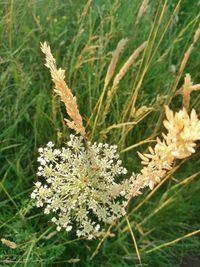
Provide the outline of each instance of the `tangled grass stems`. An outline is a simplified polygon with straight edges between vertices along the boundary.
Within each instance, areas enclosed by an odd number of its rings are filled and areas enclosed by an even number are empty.
[[[198,172],[190,176],[185,178],[184,180],[177,183],[173,186],[169,188],[167,192],[166,193],[165,191],[166,195],[164,194],[161,200],[161,204],[152,211],[152,213],[143,218],[139,225],[140,226],[144,224],[156,214],[159,212],[168,205],[175,202],[177,194],[182,192],[179,192],[184,189],[182,188],[186,186],[197,177],[198,179],[198,174],[199,176],[200,172]],[[176,189],[175,194],[174,192],[171,196],[170,192],[172,192]],[[151,191],[154,193],[156,192]],[[170,197],[167,196],[170,195]]]
[[[154,23],[148,36],[147,43],[148,45],[143,56],[133,85],[132,90],[132,94],[130,98],[128,99],[124,109],[123,116],[123,120],[125,120],[128,116],[129,120],[130,118],[133,113],[137,97],[143,81],[151,62],[152,62],[153,56],[158,48],[170,24],[170,19],[169,21],[163,32],[161,37],[155,49],[154,46],[159,30],[159,27],[163,19],[165,13],[167,9],[167,3],[168,1],[166,0],[163,6],[161,5],[160,7],[162,6],[161,11],[158,9],[155,18]],[[173,18],[173,15],[170,17]],[[176,8],[174,11],[175,12]]]
[[[93,129],[95,130],[99,115],[102,105],[104,96],[108,85],[113,76],[117,63],[119,59],[120,54],[122,53],[126,44],[128,40],[127,38],[123,38],[125,39],[121,39],[117,45],[116,49],[115,50],[112,54],[112,58],[106,74],[104,81],[104,86],[102,92],[92,113],[88,121],[89,124],[91,120],[91,119],[94,114],[94,113],[97,108],[97,113],[94,122]],[[92,134],[93,136],[93,131]]]
[[[104,83],[104,87],[101,95],[98,102],[99,102],[97,112],[92,130],[91,136],[93,136],[99,116],[101,111],[100,124],[103,124],[106,118],[107,114],[109,110],[112,99],[118,88],[119,83],[123,77],[124,77],[131,66],[132,66],[139,55],[145,48],[147,44],[147,42],[145,42],[136,49],[129,57],[120,70],[116,75],[113,82],[111,89],[107,92],[107,96],[105,100],[105,106],[103,110],[101,110],[102,104],[103,98],[105,94],[108,85],[114,73],[115,68],[120,54],[124,48],[124,46],[127,41],[126,39],[122,39],[119,43],[114,53],[113,52],[113,57],[109,66],[108,69]]]
[[[191,237],[200,233],[200,229],[197,230],[192,232],[185,235],[181,237],[177,238],[174,240],[167,242],[155,247],[152,249],[146,251],[145,253],[148,254],[153,252],[157,250],[159,250],[165,247],[170,246],[174,244],[187,238]]]
[[[140,54],[146,47],[147,45],[147,41],[146,41],[142,44],[135,50],[124,64],[120,70],[117,74],[114,79],[113,84],[110,90],[108,91],[106,100],[105,101],[105,108],[103,112],[101,121],[104,122],[109,110],[113,97],[116,92],[118,88],[119,83],[126,74],[129,69],[134,63],[137,58]]]
[[[136,103],[138,96],[140,88],[141,90],[142,83],[153,60],[159,47],[169,28],[173,21],[174,16],[177,14],[181,1],[182,0],[179,0],[173,11],[173,12],[159,39],[157,43],[156,44],[155,41],[159,32],[159,26],[161,23],[164,17],[164,15],[167,9],[167,1],[165,1],[165,3],[162,8],[159,16],[159,9],[158,9],[154,22],[153,26],[150,32],[147,40],[148,44],[148,46],[144,54],[140,63],[139,69],[132,87],[132,93],[125,105],[123,113],[123,117],[122,121],[129,120],[133,117],[136,111]],[[127,128],[123,128],[122,131],[120,143],[123,143],[126,137],[131,130],[133,130],[133,127],[129,127]],[[152,134],[156,135],[156,131]],[[161,58],[158,59],[161,60]],[[154,46],[155,43],[155,47]]]
[[[183,72],[186,66],[192,52],[195,44],[198,40],[200,36],[200,25],[198,25],[198,27],[195,32],[191,43],[184,54],[182,59],[180,65],[177,76],[172,86],[171,91],[171,95],[170,93],[166,102],[166,105],[169,105],[177,89],[177,87],[183,74]],[[160,114],[157,124],[156,123],[155,133],[157,132],[162,122],[163,118],[163,114]],[[184,106],[185,104],[187,109],[188,107],[188,103],[184,103]],[[185,82],[187,82],[189,80],[186,78]],[[183,98],[186,99],[186,97]]]

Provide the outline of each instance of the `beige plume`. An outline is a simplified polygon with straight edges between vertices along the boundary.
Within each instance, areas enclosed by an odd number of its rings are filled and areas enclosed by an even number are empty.
[[[163,141],[157,138],[157,142],[154,148],[149,147],[149,153],[142,154],[138,152],[139,157],[141,158],[143,167],[140,173],[138,174],[133,182],[132,189],[132,196],[135,196],[141,193],[141,189],[147,186],[152,190],[156,184],[160,182],[167,174],[172,168],[173,164],[176,159],[183,159],[188,157],[195,153],[196,142],[200,139],[200,121],[194,109],[192,110],[190,116],[187,112],[185,108],[175,113],[167,106],[165,107],[166,119],[163,123],[168,132],[165,135],[163,132]]]
[[[54,91],[60,96],[65,105],[67,113],[71,119],[73,121],[66,120],[67,126],[79,133],[84,137],[86,133],[85,134],[85,129],[82,122],[82,118],[79,112],[77,104],[76,99],[73,95],[70,88],[68,86],[65,81],[65,72],[62,68],[57,69],[56,65],[56,61],[51,52],[50,46],[45,42],[42,44],[41,42],[41,49],[45,56],[46,63],[45,66],[50,69],[51,77],[55,87]]]

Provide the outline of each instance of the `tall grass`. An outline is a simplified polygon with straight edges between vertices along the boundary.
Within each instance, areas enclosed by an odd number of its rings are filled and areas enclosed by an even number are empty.
[[[200,14],[196,1],[157,1],[150,1],[143,16],[137,16],[143,1],[121,0],[107,1],[42,1],[11,0],[0,2],[0,73],[0,107],[1,111],[0,122],[0,152],[1,171],[0,194],[1,207],[0,218],[0,237],[16,243],[17,249],[12,249],[3,244],[0,247],[0,266],[139,266],[138,254],[144,266],[181,266],[182,260],[190,254],[200,256],[198,232],[199,228],[199,183],[200,171],[199,151],[189,159],[177,162],[170,174],[151,192],[147,190],[143,196],[135,198],[129,205],[127,217],[108,230],[103,240],[88,241],[76,239],[73,234],[57,233],[54,226],[50,223],[48,217],[32,207],[30,199],[33,183],[36,179],[37,157],[37,148],[50,140],[59,145],[66,141],[70,132],[64,122],[64,108],[52,91],[48,73],[43,66],[43,58],[40,51],[40,42],[48,39],[60,66],[65,69],[69,86],[75,95],[89,135],[94,140],[106,141],[111,144],[118,144],[123,161],[129,170],[138,172],[141,167],[137,154],[138,150],[143,152],[149,144],[153,144],[155,137],[161,133],[164,113],[164,104],[169,104],[175,111],[181,107],[181,96],[177,93],[183,83],[185,74],[190,73],[195,83],[199,83],[200,55],[199,40],[194,43],[194,34],[200,23]],[[115,66],[115,75],[120,72],[130,56],[139,46],[147,40],[147,45],[119,83],[110,100],[109,93],[112,89],[113,77],[105,89],[104,80],[114,51],[119,41],[124,38],[129,38]],[[200,96],[197,92],[193,92],[191,98],[191,106],[199,112]],[[104,115],[106,105],[110,107]],[[192,46],[191,53],[186,52]]]

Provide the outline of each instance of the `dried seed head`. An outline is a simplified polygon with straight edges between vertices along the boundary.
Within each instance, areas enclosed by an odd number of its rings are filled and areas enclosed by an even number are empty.
[[[128,40],[127,38],[123,38],[125,39],[121,39],[118,44],[115,50],[112,55],[112,59],[108,68],[104,83],[106,87],[112,78],[116,67],[116,65],[118,61],[120,53],[122,52]]]
[[[13,242],[9,240],[2,238],[1,239],[2,244],[3,244],[12,249],[16,249],[17,247],[16,243]]]
[[[200,140],[200,122],[194,108],[189,116],[185,108],[174,114],[172,110],[170,110],[168,106],[165,107],[166,119],[163,123],[168,132],[167,134],[163,134],[164,139],[162,142],[158,137],[157,142],[154,148],[149,148],[150,154],[142,154],[138,152],[138,154],[142,160],[143,167],[140,174],[136,176],[136,180],[133,180],[132,187],[132,196],[136,196],[144,186],[149,186],[151,191],[157,183],[166,175],[168,171],[172,169],[172,165],[175,159],[181,159],[191,156],[195,151],[196,141]]]
[[[54,91],[60,96],[65,105],[67,113],[72,120],[73,121],[66,120],[68,126],[72,129],[76,131],[76,133],[80,133],[83,136],[85,136],[85,129],[82,122],[82,118],[79,112],[77,104],[76,99],[73,95],[70,88],[68,86],[65,81],[65,71],[60,68],[58,70],[56,66],[56,61],[51,52],[50,46],[45,42],[42,44],[41,42],[41,49],[45,56],[46,63],[45,66],[50,69],[50,71],[53,83],[54,83],[55,87]]]

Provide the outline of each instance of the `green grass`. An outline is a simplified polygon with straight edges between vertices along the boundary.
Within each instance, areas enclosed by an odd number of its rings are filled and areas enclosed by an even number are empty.
[[[0,237],[14,241],[19,246],[13,250],[0,243],[0,266],[111,266],[115,267],[140,266],[126,219],[121,219],[110,231],[115,235],[105,238],[97,255],[90,260],[100,240],[89,241],[76,239],[73,233],[55,232],[55,226],[50,223],[49,217],[34,207],[30,201],[30,193],[36,180],[37,160],[37,149],[51,140],[59,145],[66,141],[70,132],[63,121],[66,112],[58,98],[52,95],[52,85],[48,71],[44,68],[44,59],[40,49],[40,42],[48,41],[59,65],[66,70],[67,81],[77,99],[86,126],[102,91],[105,75],[111,59],[111,54],[120,39],[127,37],[129,40],[117,66],[117,72],[131,53],[148,38],[149,43],[142,61],[141,55],[120,83],[119,87],[112,100],[110,111],[105,121],[99,120],[95,129],[93,140],[101,140],[119,145],[123,162],[130,171],[139,171],[141,167],[137,154],[137,150],[142,152],[148,147],[137,143],[152,136],[159,135],[162,130],[163,107],[170,99],[170,106],[175,110],[181,109],[181,95],[174,95],[174,86],[177,79],[177,73],[184,54],[191,43],[194,33],[200,22],[199,6],[196,1],[187,0],[177,1],[150,1],[149,8],[138,24],[135,23],[141,0],[69,1],[0,0],[0,128],[0,162],[1,166],[0,199]],[[167,243],[200,229],[199,186],[200,170],[199,149],[191,158],[176,163],[177,168],[161,185],[153,194],[146,189],[143,195],[132,200],[128,209],[128,218],[138,246],[143,266],[181,266],[182,259],[192,254],[200,257],[200,244],[198,234],[188,237],[172,244]],[[195,83],[200,83],[199,73],[200,65],[200,40],[195,45],[184,71],[177,83],[176,90],[182,85],[185,73],[190,73]],[[136,111],[145,105],[150,111],[141,110],[140,116],[129,112],[134,91],[138,93],[135,98],[135,107]],[[105,130],[110,126],[130,121],[137,124],[130,127],[113,128],[105,134]],[[200,111],[200,95],[193,92],[191,106]],[[95,112],[86,130],[90,135],[94,124]],[[172,74],[171,65],[176,66],[176,72]],[[126,152],[122,151],[133,145],[136,146]],[[60,139],[58,132],[63,132]]]

